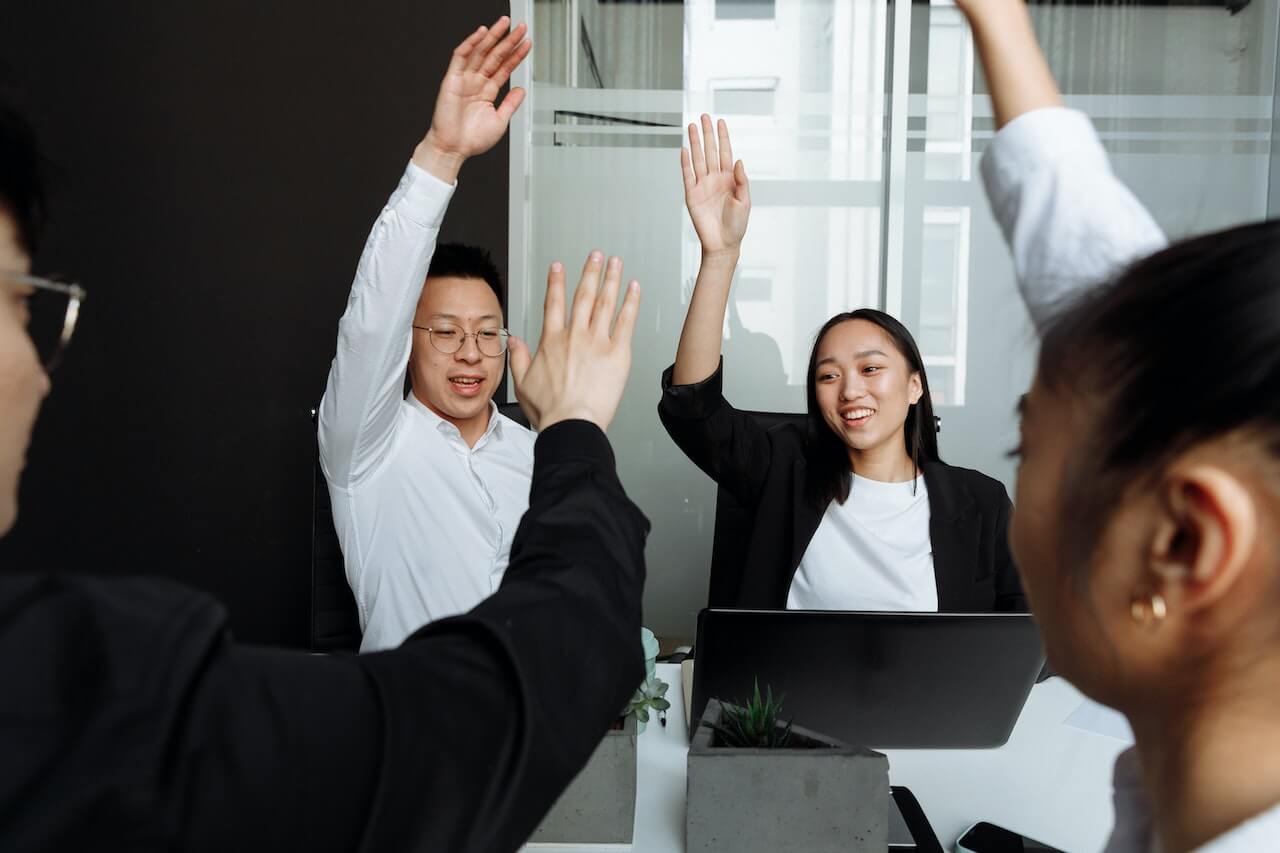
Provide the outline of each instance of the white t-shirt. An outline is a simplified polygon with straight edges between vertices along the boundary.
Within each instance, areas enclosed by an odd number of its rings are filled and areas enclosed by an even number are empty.
[[[887,483],[854,476],[848,500],[843,504],[831,501],[797,568],[787,598],[787,609],[896,611],[938,611],[938,599],[929,528],[930,510],[924,476],[902,483]]]

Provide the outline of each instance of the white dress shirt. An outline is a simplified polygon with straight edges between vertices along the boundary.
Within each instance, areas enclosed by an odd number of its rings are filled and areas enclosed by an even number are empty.
[[[362,652],[394,647],[426,623],[467,611],[497,590],[507,566],[513,535],[528,505],[535,435],[491,408],[489,427],[474,447],[468,447],[457,429],[411,395],[401,395],[411,346],[412,322],[443,217],[454,189],[411,163],[375,224],[360,259],[346,312],[339,323],[338,347],[318,416],[321,465],[329,485],[334,519],[363,632]]]
[[[938,611],[938,599],[930,534],[930,512],[927,487],[923,475],[912,481],[897,483],[870,480],[854,474],[849,497],[843,505],[832,499],[798,566],[788,594],[787,608],[877,611]]]
[[[1043,330],[1055,311],[1088,288],[1110,279],[1130,263],[1165,247],[1167,239],[1143,205],[1112,173],[1107,155],[1087,115],[1067,108],[1046,108],[1023,114],[998,131],[981,162],[981,170],[992,211],[1001,228],[1012,253],[1018,285],[1037,330]]]

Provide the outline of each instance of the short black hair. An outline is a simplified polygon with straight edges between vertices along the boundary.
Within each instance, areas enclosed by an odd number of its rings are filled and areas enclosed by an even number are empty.
[[[32,127],[14,107],[0,99],[0,210],[12,217],[15,222],[19,244],[29,256],[35,254],[44,222],[46,208],[44,164],[39,152]]]
[[[443,243],[437,245],[429,266],[427,277],[451,277],[480,279],[486,282],[498,298],[499,304],[505,306],[505,291],[501,275],[496,265],[487,251],[478,247],[457,243]]]
[[[1280,462],[1280,221],[1241,226],[1177,243],[1128,267],[1110,284],[1086,292],[1055,318],[1042,339],[1038,380],[1049,390],[1062,391],[1085,405],[1091,416],[1082,450],[1064,490],[1065,517],[1073,519],[1067,559],[1078,566],[1088,559],[1104,520],[1130,488],[1160,476],[1171,461],[1195,445],[1233,434],[1248,436],[1274,459]]]

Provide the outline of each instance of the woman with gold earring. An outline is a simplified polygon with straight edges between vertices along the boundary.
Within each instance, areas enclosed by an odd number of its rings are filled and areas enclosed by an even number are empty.
[[[1024,0],[957,0],[970,23],[994,101],[998,132],[983,160],[983,174],[992,208],[1013,250],[1020,288],[1043,338],[1036,378],[1022,405],[1021,445],[1011,542],[1026,593],[1042,629],[1051,666],[1090,696],[1125,713],[1137,745],[1118,759],[1115,772],[1116,825],[1106,851],[1280,851],[1280,223],[1259,223],[1189,240],[1169,247],[1148,214],[1111,174],[1106,154],[1085,115],[1066,109],[1036,41]]]

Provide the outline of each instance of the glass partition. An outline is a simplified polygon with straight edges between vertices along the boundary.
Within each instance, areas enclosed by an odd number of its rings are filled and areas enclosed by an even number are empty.
[[[726,396],[739,408],[800,412],[804,405],[804,371],[814,332],[830,314],[862,306],[881,307],[900,317],[915,334],[927,361],[947,462],[981,470],[1011,485],[1015,401],[1030,382],[1035,342],[1014,286],[1010,259],[983,197],[977,162],[993,134],[992,112],[965,23],[951,2],[898,3],[881,0],[687,0],[680,2],[525,0],[512,4],[515,18],[533,22],[534,55],[516,82],[531,90],[512,132],[510,324],[518,334],[537,340],[547,264],[561,258],[574,270],[592,247],[620,256],[645,289],[631,382],[610,433],[627,490],[651,519],[645,623],[664,636],[689,637],[705,599],[715,511],[715,486],[677,451],[656,418],[660,374],[672,361],[697,269],[699,246],[684,209],[678,154],[688,122],[704,111],[726,118],[752,181],[753,211],[724,331]],[[1173,237],[1266,216],[1271,169],[1278,6],[1254,1],[1234,15],[1219,5],[1056,4],[1033,7],[1036,28],[1069,103],[1090,112],[1119,172]]]

